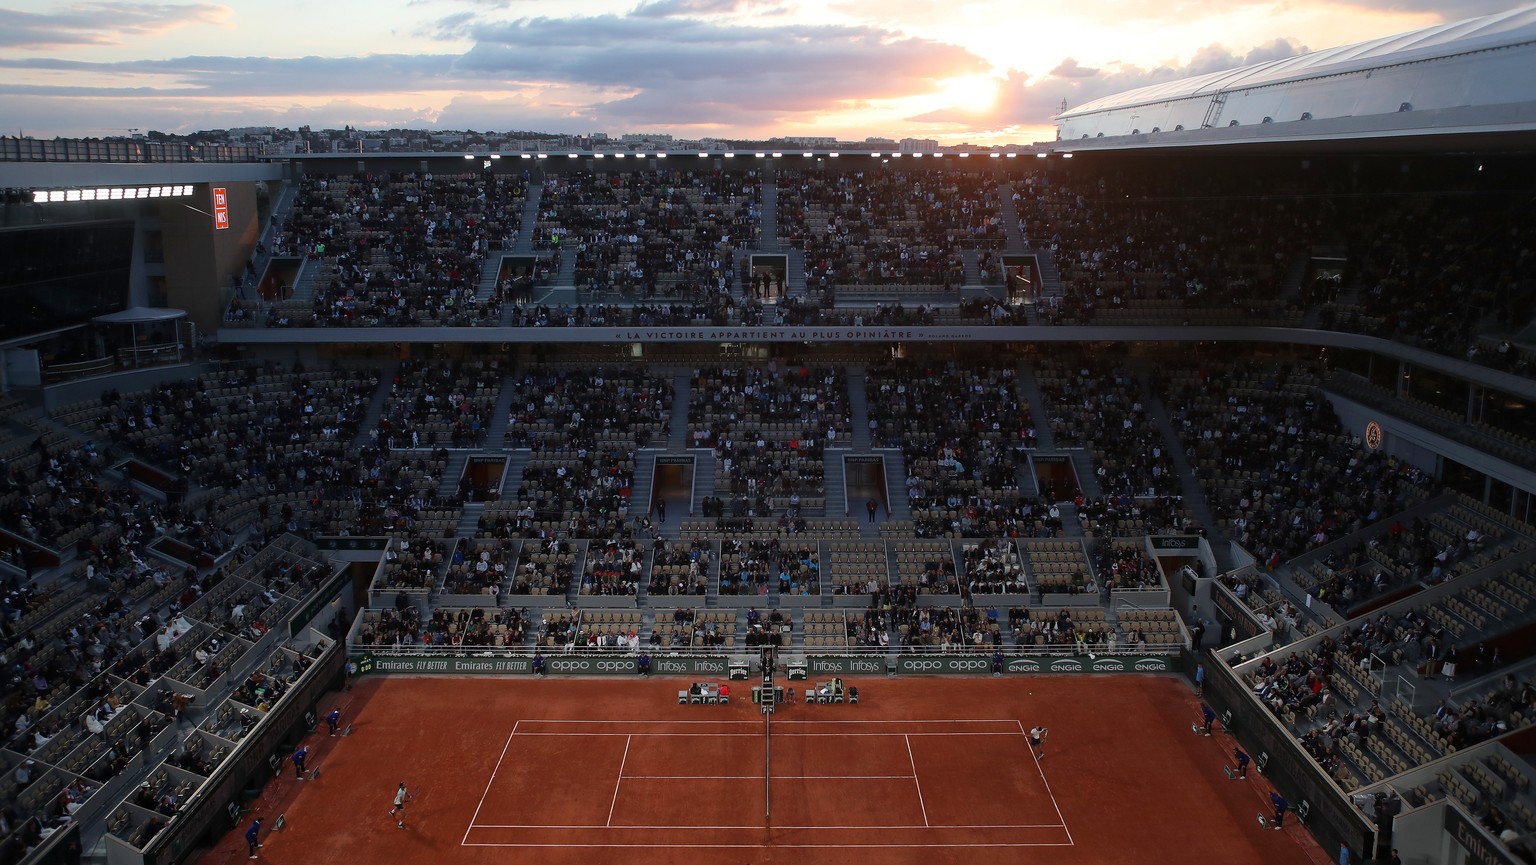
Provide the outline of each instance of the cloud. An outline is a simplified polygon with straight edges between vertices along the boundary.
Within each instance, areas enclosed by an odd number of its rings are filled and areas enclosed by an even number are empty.
[[[655,0],[643,3],[632,11],[631,15],[638,17],[663,18],[682,16],[694,17],[731,15],[751,11],[756,7],[765,5],[753,0]]]
[[[1171,62],[1147,68],[1126,64],[1110,64],[1101,69],[1083,67],[1073,58],[1066,58],[1048,74],[1033,78],[1017,70],[1011,70],[999,83],[997,100],[990,110],[980,111],[952,108],[930,112],[909,118],[913,122],[941,125],[952,131],[993,132],[1047,125],[1066,106],[1071,107],[1099,98],[1145,86],[1294,56],[1308,52],[1308,48],[1294,39],[1276,38],[1239,55],[1221,44],[1211,44],[1198,49],[1186,64]]]
[[[100,45],[117,44],[126,37],[149,35],[196,23],[223,23],[231,12],[227,7],[210,4],[174,4],[107,2],[69,4],[47,13],[36,13],[0,8],[0,48],[35,48],[74,45]]]
[[[1058,66],[1051,70],[1050,75],[1061,78],[1083,78],[1098,75],[1100,70],[1096,68],[1080,66],[1075,58],[1067,57]]]
[[[704,104],[742,118],[752,111],[783,112],[832,111],[839,107],[930,91],[937,80],[986,71],[985,61],[962,48],[925,39],[895,36],[878,28],[799,25],[748,27],[683,20],[651,20],[603,16],[585,19],[522,19],[506,24],[479,27],[477,43],[464,54],[386,54],[351,57],[278,58],[206,56],[99,63],[48,58],[0,60],[0,67],[24,71],[69,71],[77,77],[120,82],[125,76],[146,79],[131,82],[212,96],[308,96],[404,92],[477,90],[500,96],[514,96],[534,88],[558,87],[589,92],[594,116],[609,111],[615,118],[643,117],[647,123],[665,123],[669,104],[694,116]],[[47,92],[54,79],[26,81],[12,75],[0,93]]]

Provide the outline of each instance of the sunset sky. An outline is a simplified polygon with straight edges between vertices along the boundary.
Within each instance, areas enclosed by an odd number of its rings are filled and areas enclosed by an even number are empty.
[[[1078,0],[1061,4],[1026,0],[643,0],[234,0],[224,3],[0,0],[0,135],[89,137],[251,126],[528,130],[569,133],[666,132],[682,138],[823,135],[859,140],[868,136],[934,138],[946,143],[1025,143],[1053,138],[1050,119],[1060,108],[1143,84],[1242,65],[1528,5],[1497,0],[1360,0],[1350,3],[1321,0]]]

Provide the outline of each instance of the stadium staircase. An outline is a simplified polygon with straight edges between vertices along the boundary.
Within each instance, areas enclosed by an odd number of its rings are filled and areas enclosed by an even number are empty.
[[[511,376],[505,374],[501,379],[497,398],[492,407],[484,441],[483,449],[490,451],[506,451],[506,437],[509,426],[509,415],[512,401],[516,395],[516,389],[511,383]]]
[[[1028,243],[1019,225],[1019,212],[1012,197],[1015,191],[1011,182],[1000,183],[997,189],[1005,233],[1004,254],[1021,254],[1028,252]]]
[[[519,448],[506,450],[507,462],[502,481],[501,490],[501,499],[506,500],[514,498],[521,485],[525,470],[531,459],[532,451],[526,448]]]
[[[1308,254],[1303,253],[1295,256],[1282,286],[1280,297],[1286,299],[1299,299],[1303,282],[1306,276],[1311,258]],[[1321,307],[1321,304],[1313,304],[1312,307]]]
[[[861,365],[849,365],[847,368],[850,417],[852,428],[850,432],[850,443],[854,452],[865,453],[871,449],[871,442],[868,423],[869,419],[867,396],[867,379],[865,367]]]
[[[472,454],[478,452],[478,449],[449,449],[441,478],[440,486],[441,494],[449,498],[457,496],[459,485]]]
[[[688,448],[684,452],[693,455],[695,459],[692,498],[695,508],[707,497],[716,496],[715,483],[715,459],[713,450],[708,448]],[[680,519],[670,519],[668,525],[663,527],[662,536],[672,538],[680,538]],[[702,517],[702,513],[696,510],[693,516]]]
[[[714,608],[719,606],[719,592],[720,572],[723,556],[721,549],[717,546],[711,559],[707,581],[707,587],[704,604],[705,608]],[[674,519],[673,524],[676,525],[679,521]]]
[[[786,298],[805,298],[808,292],[805,257],[803,249],[791,247],[784,249],[787,259]]]
[[[474,538],[478,529],[479,520],[484,511],[485,502],[467,502],[462,506],[460,518],[457,524],[455,534],[455,538]]]
[[[292,295],[288,300],[312,302],[315,296],[315,290],[323,264],[321,259],[305,255],[299,275],[295,282]]]
[[[884,457],[885,465],[885,476],[890,514],[888,519],[892,521],[911,521],[913,517],[906,489],[907,474],[902,451],[898,448],[882,448],[875,451]]]
[[[964,275],[963,288],[985,291],[985,287],[982,283],[981,272],[979,262],[981,253],[975,249],[967,249],[961,251]]]
[[[1047,247],[1025,249],[1026,253],[1035,255],[1040,271],[1040,275],[1042,286],[1042,297],[1065,296],[1065,288],[1055,261],[1053,252]]]
[[[654,478],[656,453],[642,450],[636,454],[635,465],[631,486],[629,517],[634,520],[643,515],[650,499]],[[684,515],[680,515],[672,522],[680,522]]]
[[[297,192],[293,184],[284,184],[278,198],[274,203],[271,214],[264,224],[258,242],[266,247],[266,253],[253,251],[250,259],[256,273],[261,276],[265,275],[267,267],[274,256],[276,248],[276,241],[281,231],[275,226],[282,225],[292,211]],[[245,288],[254,288],[255,283],[247,276],[243,278]]]
[[[1225,573],[1234,567],[1229,544],[1224,534],[1218,530],[1208,498],[1200,485],[1186,456],[1184,447],[1167,409],[1160,398],[1149,385],[1150,370],[1145,359],[1132,362],[1131,367],[1137,379],[1145,409],[1156,424],[1162,437],[1164,450],[1170,458],[1180,482],[1183,502],[1200,526],[1205,529],[1220,573]]]
[[[1071,500],[1058,504],[1058,510],[1062,524],[1062,534],[1067,537],[1084,537],[1085,535],[1076,505]]]
[[[1079,487],[1084,496],[1090,498],[1098,498],[1104,495],[1104,491],[1096,473],[1091,451],[1086,448],[1073,448],[1063,451],[1070,458],[1077,476]]]
[[[577,256],[573,250],[567,254],[562,254],[560,268],[553,284],[563,287],[574,287],[576,261]]]
[[[506,253],[498,251],[488,254],[482,266],[482,272],[476,293],[476,301],[481,304],[494,299],[502,262]]]
[[[1020,363],[1016,371],[1015,388],[1017,396],[1027,403],[1036,432],[1037,448],[1050,449],[1055,447],[1053,434],[1046,409],[1048,404],[1032,367],[1027,363]]]
[[[828,452],[824,460],[824,515],[828,517],[839,517],[848,513],[846,482],[843,457],[846,451]]]
[[[591,541],[579,540],[570,540],[571,547],[574,552],[571,568],[571,576],[566,594],[567,608],[573,608],[580,599],[580,592],[582,576],[585,572],[585,563],[590,550]]]
[[[534,179],[529,181],[526,197],[523,207],[517,239],[511,252],[520,255],[532,255],[535,250],[535,232],[542,195],[542,181]],[[535,177],[542,176],[536,172]]]
[[[760,210],[760,236],[757,242],[757,248],[759,252],[772,254],[782,252],[778,232],[776,179],[772,176],[766,176],[762,178]]]
[[[692,377],[689,371],[681,370],[675,373],[673,382],[674,396],[666,446],[668,452],[683,453],[689,442],[688,421],[691,398]]]
[[[393,382],[400,371],[400,362],[382,364],[378,371],[379,383],[370,401],[366,412],[359,426],[359,430],[355,443],[358,447],[369,446],[376,441],[373,433],[377,428],[392,388]]]

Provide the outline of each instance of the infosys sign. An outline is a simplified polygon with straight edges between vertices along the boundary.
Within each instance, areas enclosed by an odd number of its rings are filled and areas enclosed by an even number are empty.
[[[1114,656],[1043,656],[1011,657],[1004,660],[1002,672],[1006,674],[1157,673],[1172,671],[1174,659],[1164,656],[1118,655]],[[975,674],[992,672],[992,659],[984,656],[930,656],[910,657],[902,656],[895,661],[897,673],[926,674]]]
[[[824,674],[884,674],[886,670],[885,658],[880,656],[843,657],[828,656],[812,656],[806,659],[808,671],[811,675]]]

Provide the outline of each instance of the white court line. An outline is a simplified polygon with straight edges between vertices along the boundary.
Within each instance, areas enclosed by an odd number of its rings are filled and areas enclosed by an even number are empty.
[[[473,815],[470,823],[466,830],[461,846],[466,843],[470,833],[475,827],[476,821],[498,771],[501,763],[504,759],[513,737],[517,734],[518,725],[522,722],[517,721],[510,732],[500,756],[494,767],[486,786]]]
[[[940,830],[1011,829],[1065,829],[1061,824],[988,824],[866,825],[785,825],[773,824],[772,830],[849,830],[923,829]],[[596,824],[586,825],[539,824],[479,824],[476,829],[521,829],[586,830],[608,828],[616,830],[698,830],[702,831],[721,830],[761,830],[761,825],[622,825],[617,826]]]
[[[1035,762],[1040,776],[1063,828],[1067,834],[1069,846],[1075,846],[1069,829],[1066,824],[1058,803],[1043,772],[1043,767],[1038,756],[1035,756],[1035,749],[1031,746],[1029,750]],[[1027,739],[1028,735],[1020,720],[1018,724],[1019,734]]]
[[[1052,842],[978,842],[933,844],[841,844],[787,843],[775,841],[773,847],[800,849],[863,849],[886,848],[1017,848],[1074,846],[1070,843]],[[585,843],[575,844],[551,843],[489,843],[475,842],[460,845],[480,847],[564,849],[601,848],[635,849],[646,848],[754,849],[764,849],[764,844],[654,844]]]
[[[777,780],[911,780],[914,776],[909,775],[789,775],[778,774],[771,776]],[[624,778],[632,780],[760,780],[762,775],[631,775]]]
[[[561,732],[548,731],[544,732],[520,732],[525,738],[538,736],[553,737],[632,737],[665,738],[671,737],[692,738],[710,737],[723,738],[762,738],[759,733],[687,732],[601,732],[583,731]],[[1017,734],[1010,730],[994,732],[877,732],[773,733],[774,738],[826,738],[881,737],[914,736],[919,737],[970,737],[987,736],[1012,737]]]
[[[920,806],[926,827],[929,823],[926,811],[926,807],[921,788],[920,780],[915,765],[915,759],[913,755],[910,743],[910,739],[904,736],[909,757],[909,761],[912,767],[912,779],[914,781],[919,799]]]
[[[957,829],[1061,829],[1067,834],[1067,842],[974,842],[901,844],[775,843],[779,847],[802,849],[947,848],[1015,848],[1076,846],[1039,761],[1037,767],[1060,822],[1055,824],[1020,824],[932,825],[928,820],[910,746],[910,736],[1014,735],[1011,731],[1007,734],[987,732],[959,733],[905,733],[775,734],[788,737],[842,736],[883,736],[904,735],[908,749],[925,821],[925,826],[782,826],[773,828],[789,830],[869,830],[926,828],[932,830]],[[691,848],[708,849],[761,849],[762,844],[685,844],[583,843],[522,843],[468,842],[469,833],[474,829],[589,829],[606,828],[615,830],[660,829],[669,831],[686,830],[755,830],[762,827],[711,826],[612,826],[613,805],[606,826],[558,826],[547,824],[479,824],[475,822],[514,735],[568,735],[572,734],[520,732],[520,720],[515,723],[460,846],[561,849]],[[775,724],[840,725],[871,724],[913,725],[918,724],[1011,724],[1027,739],[1021,720],[1009,719],[879,720],[782,720]],[[650,721],[574,720],[530,720],[529,724],[675,724],[679,725],[732,724],[757,726],[758,721],[718,720],[658,720]],[[703,736],[708,735],[756,737],[756,733],[746,734],[676,733],[672,734],[613,734],[588,732],[583,735]],[[839,776],[797,776],[801,780],[829,779]],[[721,776],[748,778],[756,780],[758,776]],[[893,779],[904,779],[909,776],[887,776]],[[692,780],[701,776],[682,776]],[[630,745],[627,740],[624,760]],[[623,778],[621,762],[620,783]]]
[[[620,787],[624,778],[623,770],[627,760],[627,756],[630,745],[630,740],[626,738],[626,744],[616,780],[615,787],[608,817],[608,825],[611,825],[612,818]]]
[[[917,720],[843,719],[788,719],[773,722],[775,726],[783,724],[928,724],[941,724],[945,725],[993,723],[1011,725],[1017,725],[1018,718],[1003,719],[939,719]],[[705,720],[653,719],[525,719],[531,724],[675,724],[681,725],[696,724],[728,724],[761,726],[760,721],[731,719]]]

